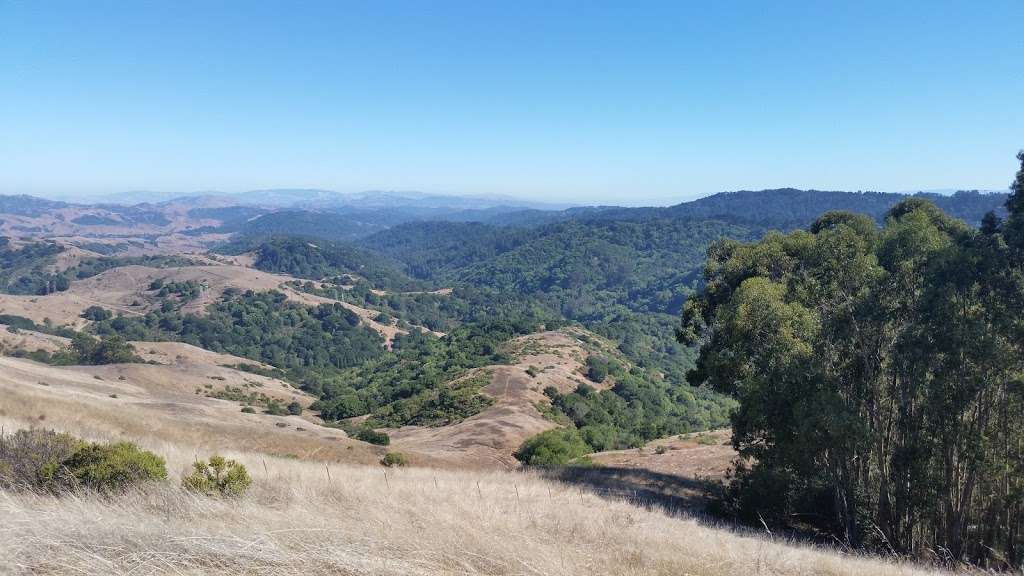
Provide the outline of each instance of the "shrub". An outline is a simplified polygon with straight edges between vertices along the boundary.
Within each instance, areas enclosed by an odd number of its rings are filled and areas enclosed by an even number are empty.
[[[19,430],[12,434],[0,437],[0,487],[10,489],[18,488],[29,489],[39,489],[48,485],[61,463],[72,455],[84,443],[70,435],[47,430]]]
[[[69,350],[72,361],[82,364],[93,365],[140,362],[140,358],[136,356],[134,348],[122,338],[118,336],[103,337],[101,340],[84,333],[77,333],[72,339]]]
[[[518,460],[526,465],[544,466],[565,465],[577,460],[592,451],[575,428],[558,428],[543,432],[525,441],[515,455]]]
[[[287,405],[287,410],[288,414],[293,415],[299,415],[302,413],[303,409],[300,403],[296,401],[294,401]]]
[[[238,496],[244,493],[251,484],[252,480],[244,465],[233,460],[228,460],[218,455],[212,455],[207,463],[200,460],[193,463],[193,472],[182,479],[182,486],[191,491],[205,494],[209,496]]]
[[[590,380],[596,383],[601,383],[606,379],[608,375],[618,376],[622,370],[617,361],[608,358],[592,355],[587,357],[586,363],[588,367],[588,371],[587,375]]]
[[[356,439],[373,444],[385,446],[390,445],[390,437],[385,433],[376,431],[370,428],[362,428],[355,435]]]
[[[717,445],[719,442],[715,437],[709,434],[699,434],[696,439],[697,443],[701,445]]]
[[[66,434],[45,430],[21,430],[0,440],[0,487],[51,491],[56,492],[82,488],[107,492],[121,490],[145,482],[167,478],[163,459],[130,443],[105,444],[87,443]]]
[[[387,452],[381,461],[381,464],[387,467],[405,467],[408,463],[408,459],[403,453],[397,452]]]
[[[288,411],[276,400],[272,400],[268,402],[264,411],[267,414],[271,415],[280,416],[287,415]]]
[[[668,446],[662,445],[658,445],[655,450],[655,453],[659,455],[667,453],[669,450]]]
[[[241,412],[244,413],[256,413],[255,409],[251,406],[245,406],[241,408]]]
[[[164,459],[151,452],[142,450],[132,443],[122,442],[108,445],[89,444],[80,448],[69,458],[61,464],[61,468],[74,479],[75,485],[106,492],[123,489],[146,482],[166,479],[167,475]]]
[[[87,308],[82,312],[81,317],[88,320],[95,321],[102,321],[107,320],[113,317],[113,315],[110,311],[95,305]]]

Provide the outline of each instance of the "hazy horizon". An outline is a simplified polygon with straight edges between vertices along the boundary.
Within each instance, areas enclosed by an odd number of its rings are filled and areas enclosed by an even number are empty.
[[[378,189],[346,191],[289,187],[291,188],[265,188],[235,191],[213,190],[177,191],[135,190],[106,194],[91,195],[47,193],[33,195],[41,198],[76,203],[96,203],[111,202],[128,204],[164,201],[190,197],[211,196],[243,197],[248,194],[262,192],[314,192],[353,196],[378,193],[401,195],[419,195],[433,197],[453,197],[471,199],[485,199],[497,202],[506,201],[512,206],[521,204],[548,209],[563,209],[569,207],[599,206],[648,207],[665,207],[696,200],[721,193],[736,192],[736,190],[723,190],[679,198],[631,200],[616,203],[600,202],[574,202],[555,199],[538,200],[507,194],[486,194],[435,192],[420,190],[386,190]],[[917,193],[951,195],[959,191],[976,191],[984,194],[991,193],[1002,194],[1009,193],[1009,189],[945,188],[890,191],[850,189],[834,191],[853,192],[880,192],[912,195]],[[805,190],[820,191],[833,191],[813,187]],[[146,197],[142,200],[123,201],[134,197]]]
[[[670,2],[488,5],[465,2],[439,4],[269,3],[2,3],[0,11],[0,193],[82,198],[140,190],[223,190],[306,188],[341,191],[415,190],[448,195],[506,195],[530,201],[582,204],[668,205],[727,190],[782,188],[897,191],[963,189],[1002,190],[1024,140],[1022,45],[1010,27],[1024,18],[1024,3],[1005,0],[979,5],[961,2],[867,2],[854,5],[743,2],[695,6]]]

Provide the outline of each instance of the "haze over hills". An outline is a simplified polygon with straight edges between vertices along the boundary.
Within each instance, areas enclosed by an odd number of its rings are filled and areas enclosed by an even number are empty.
[[[1024,1],[676,2],[234,0],[167,2],[0,2],[0,576],[1024,576],[1024,41]]]
[[[187,193],[151,191],[135,191],[95,196],[62,195],[56,198],[62,201],[95,204],[117,204],[122,205],[153,204],[178,201],[190,201],[196,203],[228,202],[241,205],[255,205],[271,207],[310,208],[350,207],[366,209],[377,209],[394,207],[445,208],[481,209],[500,207],[510,207],[548,209],[563,209],[574,205],[567,203],[543,202],[524,200],[510,196],[490,195],[464,195],[436,194],[413,191],[372,190],[348,193],[319,189],[293,188],[264,189],[230,193],[217,191],[199,191]]]
[[[989,213],[1005,218],[1008,194],[967,192],[913,195],[781,189],[722,193],[667,207],[563,206],[384,192],[349,195],[291,190],[234,195],[197,195],[137,204],[88,204],[0,195],[0,339],[7,375],[0,379],[6,413],[14,405],[17,425],[32,411],[67,414],[87,405],[84,423],[63,427],[139,438],[149,446],[201,442],[213,450],[256,450],[272,457],[364,465],[379,461],[474,471],[514,470],[523,465],[595,464],[590,476],[566,468],[571,481],[613,483],[612,494],[637,493],[699,513],[718,500],[724,477],[737,456],[724,433],[738,407],[732,395],[687,380],[698,363],[698,349],[676,339],[686,302],[703,293],[709,250],[722,250],[722,241],[747,242],[778,238],[772,230],[805,230],[831,210],[859,214],[875,230],[900,206],[935,206],[977,228]],[[814,531],[779,520],[777,525],[813,539]]]

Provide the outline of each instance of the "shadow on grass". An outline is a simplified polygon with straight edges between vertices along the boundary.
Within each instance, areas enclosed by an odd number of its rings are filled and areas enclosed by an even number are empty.
[[[587,467],[569,467],[535,468],[534,472],[547,479],[578,487],[605,497],[624,500],[649,509],[659,509],[674,515],[684,515],[711,520],[707,508],[722,489],[721,483],[683,477],[641,469],[597,466]],[[715,517],[713,522],[720,525],[723,519]]]
[[[724,488],[721,482],[691,478],[633,468],[593,466],[533,467],[533,472],[548,480],[574,486],[606,498],[626,501],[649,510],[660,510],[670,515],[691,518],[704,525],[715,528],[725,528],[741,535],[754,535],[778,537],[786,541],[799,541],[845,552],[850,551],[833,537],[816,531],[794,527],[775,527],[770,531],[766,527],[744,524],[734,517],[721,513],[715,505]]]

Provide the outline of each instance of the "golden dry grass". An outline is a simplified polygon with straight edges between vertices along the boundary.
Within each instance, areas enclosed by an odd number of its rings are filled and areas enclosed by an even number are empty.
[[[383,467],[316,463],[276,458],[253,452],[225,454],[244,462],[255,478],[252,490],[239,500],[219,500],[191,495],[176,487],[177,478],[202,451],[188,445],[171,443],[140,436],[134,440],[166,457],[173,481],[112,499],[95,496],[54,497],[0,492],[0,574],[260,574],[283,575],[350,574],[415,575],[468,574],[523,575],[537,574],[682,575],[913,575],[930,573],[924,569],[733,533],[621,501],[608,500],[529,473],[445,471],[415,468],[385,471]],[[7,430],[26,423],[8,417],[2,421]],[[82,433],[73,421],[68,431]],[[46,422],[61,430],[64,422]]]
[[[241,413],[239,403],[194,394],[193,388],[209,381],[212,385],[237,384],[244,379],[265,381],[268,385],[257,389],[288,398],[286,389],[272,390],[271,380],[215,366],[180,364],[169,366],[133,364],[98,366],[54,367],[16,358],[0,357],[0,424],[5,417],[46,427],[58,427],[84,437],[142,439],[162,453],[165,445],[198,447],[200,451],[234,449],[323,460],[372,463],[380,459],[383,449],[350,439],[340,430],[322,427],[298,416],[279,417]],[[207,374],[223,375],[225,382],[208,380]]]

